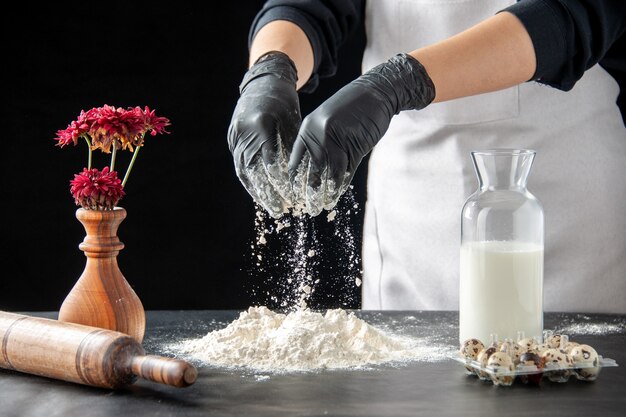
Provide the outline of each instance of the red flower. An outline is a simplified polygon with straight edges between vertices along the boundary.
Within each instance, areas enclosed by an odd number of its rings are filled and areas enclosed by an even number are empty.
[[[158,116],[147,105],[143,110],[139,106],[126,108],[104,105],[103,107],[93,108],[87,111],[82,111],[76,121],[72,121],[66,129],[57,131],[56,141],[58,146],[63,147],[72,143],[76,145],[81,138],[85,140],[89,147],[88,166],[71,181],[71,192],[77,204],[85,208],[97,210],[101,209],[111,210],[124,195],[123,186],[127,181],[131,170],[135,162],[139,148],[143,146],[146,133],[150,131],[151,137],[161,133],[169,133],[165,128],[171,124],[167,118]],[[127,150],[134,153],[124,176],[124,184],[117,177],[117,173],[106,168],[100,172],[96,169],[91,169],[93,151],[98,149],[106,153],[112,153],[110,166],[114,167],[118,149]]]
[[[89,169],[85,168],[80,174],[75,174],[74,179],[70,181],[71,187],[71,192],[75,200],[76,204],[86,209],[97,210],[112,210],[125,194],[120,179],[118,179],[116,171],[109,171],[109,167],[105,167],[102,171],[95,169]]]
[[[129,148],[132,150],[133,145],[137,146],[138,137],[141,133],[143,126],[143,116],[131,109],[127,110],[117,107],[105,105],[101,108],[92,109],[94,120],[88,132],[92,139],[92,149],[99,149],[110,154],[112,146],[124,149]]]
[[[55,139],[58,141],[56,145],[62,147],[71,144],[72,142],[75,146],[78,142],[78,138],[82,135],[86,134],[89,130],[91,124],[91,120],[89,118],[88,114],[81,110],[81,113],[76,121],[72,121],[66,129],[57,131],[57,136]]]
[[[78,119],[70,123],[65,130],[58,130],[56,138],[58,146],[62,147],[72,143],[76,145],[81,135],[88,135],[91,139],[92,150],[99,149],[106,153],[110,153],[113,145],[118,149],[128,149],[132,152],[134,147],[142,146],[145,134],[149,131],[152,136],[161,133],[170,133],[164,128],[171,124],[167,118],[156,116],[155,111],[146,106],[144,110],[139,107],[125,109],[120,107],[109,106],[105,104],[102,108],[93,108],[86,112],[82,111]]]
[[[143,111],[144,121],[144,128],[146,132],[149,130],[152,137],[159,133],[170,133],[164,129],[167,126],[171,124],[168,118],[156,116],[154,109],[151,111],[147,105]]]

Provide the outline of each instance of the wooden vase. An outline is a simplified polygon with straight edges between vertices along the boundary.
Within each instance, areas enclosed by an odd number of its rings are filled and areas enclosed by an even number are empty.
[[[142,303],[119,269],[116,257],[124,245],[117,236],[118,227],[127,215],[125,209],[117,207],[110,211],[78,209],[75,215],[85,228],[86,237],[79,247],[86,254],[86,265],[82,274],[64,301],[59,312],[59,320],[112,330],[128,334],[141,344],[145,329],[145,314]]]

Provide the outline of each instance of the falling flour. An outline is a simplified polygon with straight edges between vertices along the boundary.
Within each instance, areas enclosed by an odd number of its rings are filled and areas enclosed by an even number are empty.
[[[389,334],[369,324],[352,313],[341,309],[328,310],[325,314],[308,310],[297,310],[287,314],[274,312],[265,307],[250,307],[247,311],[241,312],[239,317],[223,329],[210,332],[203,338],[180,342],[174,349],[187,357],[215,366],[246,368],[257,371],[275,372],[296,371],[309,371],[322,369],[355,368],[395,361],[437,361],[446,359],[450,353],[443,347],[430,344],[421,344],[418,340]]]
[[[356,308],[358,304],[362,273],[360,269],[360,244],[353,217],[359,215],[360,211],[351,185],[335,208],[328,212],[326,221],[319,221],[306,214],[285,214],[278,218],[271,217],[265,209],[257,205],[254,221],[255,237],[250,245],[248,274],[250,278],[247,288],[253,305],[264,305],[270,308],[282,310],[316,308],[322,304],[322,308],[342,307],[347,308]]]
[[[285,214],[277,218],[269,216],[267,211],[257,206],[254,224],[257,237],[251,247],[251,276],[257,277],[257,284],[251,285],[251,296],[267,298],[262,303],[270,307],[251,307],[225,328],[211,332],[202,338],[184,341],[172,347],[177,353],[210,365],[247,368],[257,371],[277,372],[343,368],[356,368],[389,362],[442,360],[450,356],[445,347],[428,344],[421,340],[397,336],[372,326],[354,314],[341,309],[330,309],[324,314],[309,310],[320,300],[314,298],[321,276],[324,280],[325,289],[336,298],[332,303],[347,306],[354,304],[352,295],[362,285],[358,242],[350,215],[358,215],[359,209],[350,186],[337,207],[328,212],[326,220],[331,223],[328,236],[319,236],[315,221],[307,214]],[[290,313],[283,314],[272,311],[273,306]]]

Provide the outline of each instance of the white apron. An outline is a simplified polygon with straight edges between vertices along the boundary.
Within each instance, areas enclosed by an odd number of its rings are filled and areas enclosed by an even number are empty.
[[[465,200],[478,186],[470,156],[470,150],[484,148],[529,148],[538,151],[528,181],[528,189],[543,203],[545,223],[544,311],[612,312],[626,313],[626,130],[615,102],[619,89],[617,83],[598,65],[587,71],[572,91],[564,92],[532,82],[501,91],[432,105],[422,111],[406,111],[395,117],[386,135],[373,151],[369,161],[368,188],[363,241],[363,309],[457,310],[459,298],[460,213]],[[509,0],[371,0],[367,2],[366,19],[367,43],[362,67],[365,71],[400,52],[408,52],[451,36],[494,14],[513,2]]]

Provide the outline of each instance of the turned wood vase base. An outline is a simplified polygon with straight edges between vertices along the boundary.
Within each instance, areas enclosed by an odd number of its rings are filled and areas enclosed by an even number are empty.
[[[82,274],[64,301],[59,312],[59,321],[75,323],[112,330],[128,334],[141,344],[145,329],[145,313],[142,303],[121,272],[117,263],[117,255],[124,245],[117,236],[118,227],[127,215],[125,209],[117,207],[111,211],[78,209],[75,216],[84,226],[86,233],[85,240],[78,246],[86,255],[86,265]]]

